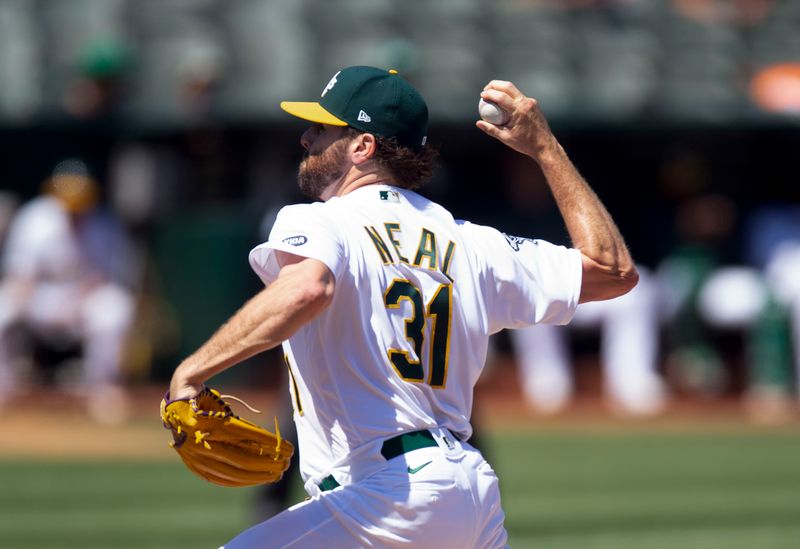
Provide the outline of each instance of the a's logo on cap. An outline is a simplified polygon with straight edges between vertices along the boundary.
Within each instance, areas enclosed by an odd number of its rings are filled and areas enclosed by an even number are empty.
[[[361,110],[360,110],[358,115],[357,118],[358,121],[367,122],[367,123],[371,122],[371,118],[365,111]]]
[[[337,78],[341,71],[338,71],[331,79],[324,89],[320,97],[324,97],[328,91],[329,91],[335,86],[337,82]]]
[[[421,146],[425,146],[427,142],[427,136],[423,136],[421,143]]]

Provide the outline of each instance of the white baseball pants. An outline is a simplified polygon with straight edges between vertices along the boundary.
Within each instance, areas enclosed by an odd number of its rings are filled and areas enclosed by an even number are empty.
[[[386,467],[359,482],[319,494],[244,532],[225,545],[223,549],[276,548],[303,548],[348,549],[364,547],[387,548],[403,547],[447,549],[490,549],[506,547],[507,534],[504,525],[504,514],[501,507],[497,476],[481,454],[469,444],[456,442],[452,449],[439,442],[440,446],[422,448],[408,452],[388,461]]]

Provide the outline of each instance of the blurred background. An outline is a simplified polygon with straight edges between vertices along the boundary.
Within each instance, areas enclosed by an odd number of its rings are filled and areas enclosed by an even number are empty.
[[[292,476],[281,494],[218,489],[189,476],[167,446],[155,412],[172,370],[261,286],[247,264],[247,252],[265,239],[280,206],[304,200],[294,184],[303,125],[277,108],[280,100],[313,100],[338,69],[358,63],[396,69],[424,94],[432,114],[428,141],[441,150],[441,167],[424,193],[462,218],[568,246],[568,236],[539,170],[476,129],[478,93],[489,79],[508,79],[539,101],[557,136],[619,224],[643,275],[633,293],[613,301],[582,306],[570,327],[540,327],[496,335],[474,412],[480,442],[502,478],[513,547],[800,547],[800,414],[800,93],[800,0],[198,0],[0,0],[0,386],[0,424],[10,436],[0,451],[0,547],[174,547],[221,544],[240,529],[303,497]],[[264,354],[220,376],[216,384],[267,410],[263,425],[275,411],[288,430],[291,421],[279,351]],[[187,502],[186,517],[201,527],[180,533],[162,512]],[[202,499],[215,497],[224,510],[209,511]]]

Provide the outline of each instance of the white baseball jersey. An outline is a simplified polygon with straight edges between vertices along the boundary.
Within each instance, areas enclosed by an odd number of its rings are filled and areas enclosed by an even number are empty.
[[[290,384],[299,439],[301,472],[305,480],[316,481],[334,472],[339,482],[359,480],[385,464],[379,452],[381,441],[401,432],[444,427],[466,440],[471,434],[470,418],[474,386],[484,366],[489,335],[505,328],[517,328],[538,323],[565,324],[572,318],[580,295],[582,265],[580,252],[541,241],[508,236],[492,228],[455,220],[446,209],[411,191],[381,184],[366,186],[323,203],[287,206],[280,211],[268,241],[250,252],[250,264],[267,285],[279,275],[275,249],[322,261],[337,279],[331,305],[283,344],[291,374]],[[351,470],[353,461],[359,461],[359,471]]]
[[[85,278],[87,269],[80,245],[75,232],[70,227],[69,216],[56,199],[48,196],[43,196],[34,199],[22,207],[11,223],[2,261],[3,274],[62,283],[76,283]]]

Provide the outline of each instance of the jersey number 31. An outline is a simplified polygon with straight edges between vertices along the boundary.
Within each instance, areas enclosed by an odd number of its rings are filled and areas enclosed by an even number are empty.
[[[407,350],[388,349],[389,360],[402,379],[411,382],[426,382],[422,362],[426,322],[431,321],[430,335],[429,370],[427,382],[432,388],[443,388],[446,382],[449,353],[449,332],[452,309],[452,284],[440,284],[426,307],[421,291],[408,280],[395,279],[385,293],[384,299],[387,309],[398,309],[402,300],[407,300],[412,304],[411,316],[405,319],[405,337],[413,346],[416,359],[412,358]]]

